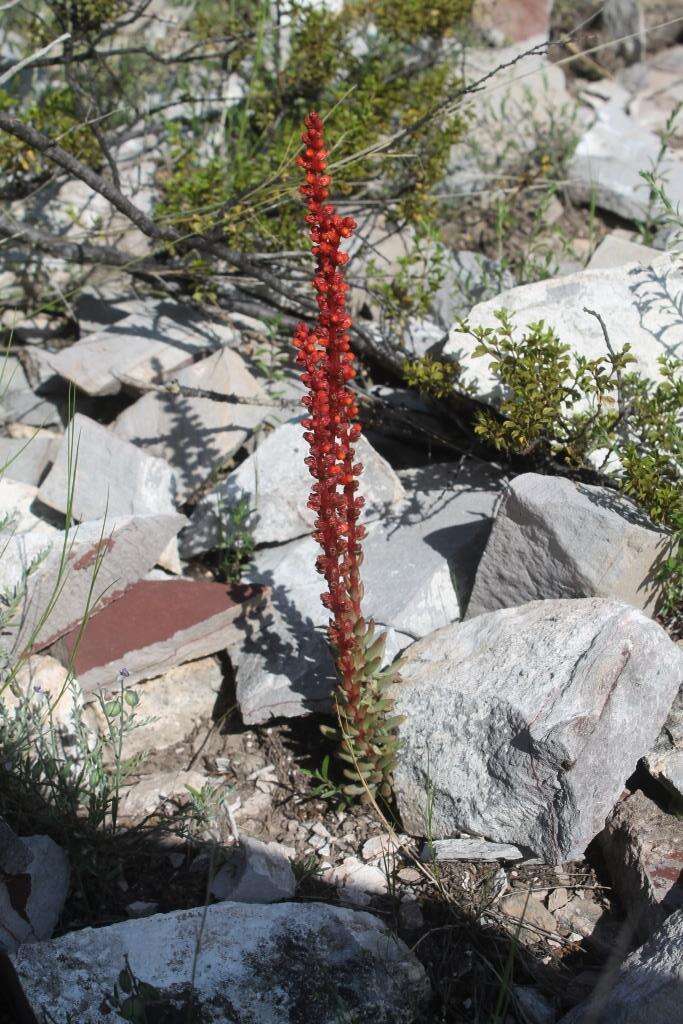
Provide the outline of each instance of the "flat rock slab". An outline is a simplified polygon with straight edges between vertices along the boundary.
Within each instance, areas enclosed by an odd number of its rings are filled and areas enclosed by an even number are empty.
[[[13,951],[22,945],[50,938],[56,926],[69,888],[70,872],[67,854],[48,836],[18,837],[1,818],[0,820],[0,951]]]
[[[53,466],[40,488],[39,497],[45,504],[63,513],[68,510],[70,498],[70,463],[75,477],[72,493],[71,512],[76,521],[115,516],[174,513],[177,500],[177,482],[174,472],[165,461],[146,454],[134,445],[117,437],[109,430],[88,417],[77,413],[68,433],[63,438]]]
[[[677,104],[683,102],[683,44],[663,50],[644,61],[621,70],[617,76],[617,81],[632,94],[628,102],[628,113],[641,127],[657,132],[665,130],[668,120]],[[674,137],[683,138],[683,126],[679,115],[672,125]]]
[[[643,127],[615,103],[608,103],[598,109],[595,123],[581,138],[568,167],[569,193],[575,202],[586,204],[594,202],[601,208],[628,220],[637,221],[647,218],[649,211],[649,187],[640,175],[640,170],[648,170],[657,165],[661,139],[655,132]],[[658,164],[657,177],[665,181],[667,194],[675,207],[683,201],[683,161],[667,153]]]
[[[118,394],[125,384],[132,387],[161,382],[192,362],[197,355],[236,343],[238,335],[233,327],[219,321],[213,322],[196,316],[186,308],[165,304],[146,313],[142,311],[134,313],[96,333],[91,334],[55,355],[49,360],[53,370],[91,396]]]
[[[4,355],[0,352],[0,419],[4,422],[15,422],[38,427],[61,425],[62,419],[59,408],[55,403],[36,394],[31,386],[22,363],[16,355]]]
[[[611,984],[607,986],[597,985],[593,996],[561,1018],[560,1024],[671,1024],[680,1019],[681,993],[683,986],[683,909],[673,913],[667,920],[647,941],[624,960]]]
[[[176,379],[181,385],[243,399],[253,400],[254,404],[213,400],[209,398],[157,393],[148,393],[119,415],[111,430],[116,436],[133,443],[146,453],[164,459],[176,472],[177,500],[184,502],[222,465],[238,450],[268,414],[267,398],[239,354],[229,349],[224,349],[178,372]]]
[[[370,1024],[409,1024],[421,1016],[430,993],[423,967],[409,949],[373,915],[317,903],[248,904],[223,902],[209,907],[174,912],[96,929],[85,929],[41,945],[36,952],[26,946],[8,958],[15,989],[23,990],[22,1004],[39,1020],[48,1007],[54,1024],[109,1024],[116,1010],[112,1003],[114,986],[127,963],[135,978],[154,987],[176,1012],[187,1006],[198,935],[202,936],[195,974],[194,1006],[204,1024],[224,1024],[229,1020],[267,1024],[290,1024],[297,1019],[310,1024],[338,1024],[340,1019],[361,1020]]]
[[[221,541],[229,527],[230,510],[240,501],[247,500],[253,512],[246,524],[257,544],[282,543],[313,532],[316,514],[307,504],[313,479],[304,460],[310,453],[299,422],[290,422],[280,426],[266,437],[251,455],[215,489],[199,503],[181,540],[182,555],[189,557],[214,549]],[[357,457],[364,465],[361,492],[367,501],[363,516],[364,521],[384,515],[404,497],[404,491],[398,478],[387,461],[376,452],[362,435],[356,446]]]
[[[655,248],[637,243],[614,232],[611,232],[603,238],[595,250],[587,265],[587,269],[609,269],[622,266],[631,263],[638,263],[643,266],[648,266],[655,260],[661,257],[661,251]]]
[[[665,812],[642,792],[638,791],[617,804],[598,840],[613,888],[631,919],[640,939],[644,940],[672,911],[683,908],[683,826],[680,817]]]
[[[0,437],[0,468],[3,477],[38,487],[47,469],[55,459],[60,446],[59,439],[42,435],[25,439]]]
[[[25,533],[35,529],[43,530],[49,533],[53,528],[56,535],[58,531],[32,512],[32,507],[39,491],[36,486],[20,482],[12,479],[8,476],[0,476],[0,522],[3,526],[2,534]]]
[[[38,528],[13,536],[4,544],[0,578],[4,587],[20,586],[27,569],[36,558],[43,556],[37,569],[29,577],[25,593],[12,626],[13,649],[20,650],[25,646],[44,647],[79,625],[87,611],[93,612],[118,599],[128,587],[151,569],[186,520],[182,515],[174,512],[167,515],[129,516],[83,523],[66,533],[50,528]]]
[[[245,608],[260,598],[259,588],[238,585],[227,587],[221,584],[183,579],[140,580],[127,589],[123,596],[89,619],[79,642],[78,629],[66,634],[53,651],[65,665],[74,657],[74,670],[84,691],[113,686],[120,671],[126,668],[128,683],[157,676],[180,664],[225,649],[241,635],[234,621],[245,615]]]
[[[521,339],[530,323],[541,320],[554,329],[563,343],[570,345],[577,354],[592,359],[607,355],[603,334],[596,318],[584,312],[584,306],[601,313],[609,332],[612,346],[617,350],[627,342],[631,344],[635,361],[629,368],[655,380],[661,379],[658,358],[663,355],[683,355],[683,324],[678,307],[683,293],[683,272],[679,262],[668,256],[661,256],[645,267],[635,263],[604,270],[587,270],[518,287],[474,307],[469,316],[470,327],[496,328],[500,326],[494,312],[503,308],[512,313],[514,338]],[[459,359],[466,368],[465,381],[474,385],[480,398],[494,404],[501,398],[498,384],[490,369],[490,357],[473,357],[476,341],[454,327],[444,348],[445,354]]]
[[[530,473],[515,477],[505,494],[478,569],[467,611],[467,617],[544,598],[608,597],[616,599],[653,613],[659,592],[656,582],[657,566],[667,555],[672,544],[671,535],[655,526],[633,502],[609,489],[574,483],[566,479]]]
[[[578,858],[600,830],[643,751],[650,748],[666,717],[683,675],[683,651],[669,639],[664,630],[637,610],[613,601],[588,598],[580,600],[539,601],[482,615],[466,622],[446,626],[414,644],[402,658],[401,681],[392,688],[397,714],[404,715],[393,785],[405,831],[441,839],[464,832],[519,846],[554,864]]]
[[[453,861],[514,861],[523,859],[523,854],[515,845],[491,842],[484,839],[466,838],[439,839],[425,843],[421,853],[421,860],[426,861],[448,862]]]
[[[487,538],[491,517],[502,483],[500,475],[475,463],[434,465],[400,473],[406,496],[403,502],[376,522],[369,523],[364,546],[363,576],[365,592],[363,612],[388,633],[387,656],[390,660],[413,640],[459,617],[470,592],[477,562]],[[335,675],[324,632],[329,616],[319,600],[324,587],[314,563],[320,548],[311,536],[258,552],[245,574],[248,581],[269,587],[272,602],[255,623],[246,622],[243,642],[230,651],[237,676],[237,694],[245,723],[263,722],[272,717],[301,715],[316,710],[328,711]]]

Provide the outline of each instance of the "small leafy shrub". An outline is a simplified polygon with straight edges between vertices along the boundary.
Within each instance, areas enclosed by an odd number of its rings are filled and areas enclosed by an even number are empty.
[[[405,360],[403,367],[403,372],[406,383],[423,395],[437,399],[445,399],[453,392],[453,388],[461,373],[461,367],[455,363],[438,360],[428,356],[413,360]]]
[[[249,522],[252,512],[249,498],[242,497],[228,509],[220,509],[220,534],[218,548],[218,567],[220,574],[225,581],[233,583],[241,581],[243,568],[251,559],[256,546]]]

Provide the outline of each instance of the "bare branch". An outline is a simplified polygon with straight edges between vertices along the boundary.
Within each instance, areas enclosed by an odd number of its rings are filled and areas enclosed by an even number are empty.
[[[67,32],[62,35],[45,46],[24,58],[4,72],[0,77],[0,86],[2,86],[8,81],[17,73],[29,65],[36,65],[41,57],[43,57],[54,48],[65,41],[70,38],[70,33]],[[0,11],[8,9],[8,7],[2,7]],[[14,6],[11,3],[9,7]]]

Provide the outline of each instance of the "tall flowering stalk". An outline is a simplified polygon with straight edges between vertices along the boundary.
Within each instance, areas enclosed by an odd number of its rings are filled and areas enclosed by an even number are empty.
[[[356,793],[387,788],[397,743],[393,732],[398,720],[387,717],[393,704],[383,691],[395,673],[381,669],[386,638],[384,634],[377,636],[372,622],[365,622],[361,608],[363,589],[360,571],[365,530],[359,521],[365,500],[358,493],[363,465],[355,460],[354,445],[361,433],[356,402],[348,384],[356,376],[355,359],[350,346],[350,319],[345,307],[347,287],[342,270],[349,257],[340,247],[342,240],[350,238],[357,224],[351,217],[342,217],[328,201],[331,179],[328,173],[323,121],[315,111],[305,119],[304,152],[296,158],[306,177],[299,190],[305,198],[316,269],[313,285],[317,294],[318,320],[312,329],[300,322],[293,340],[307,393],[302,400],[309,413],[303,422],[310,453],[305,461],[314,480],[308,504],[317,514],[314,535],[322,550],[315,563],[328,586],[320,598],[330,613],[328,635],[335,656],[339,679],[336,698],[340,729],[330,731],[338,737],[340,757],[346,762],[347,792]]]

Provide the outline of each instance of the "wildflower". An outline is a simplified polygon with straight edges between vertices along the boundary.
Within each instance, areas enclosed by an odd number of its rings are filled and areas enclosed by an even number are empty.
[[[331,178],[328,171],[322,118],[313,111],[305,119],[304,150],[296,159],[306,176],[299,190],[305,199],[316,272],[313,280],[319,316],[312,330],[303,322],[297,326],[293,340],[307,393],[302,400],[308,414],[302,422],[310,453],[305,460],[314,481],[307,506],[316,512],[314,536],[323,552],[316,560],[317,571],[325,578],[327,589],[320,598],[330,613],[328,636],[335,654],[340,680],[338,705],[346,750],[341,756],[355,767],[352,774],[374,787],[385,778],[395,742],[389,734],[393,722],[385,726],[381,720],[389,702],[381,698],[378,690],[391,676],[379,672],[385,637],[374,638],[374,625],[364,621],[361,606],[363,591],[360,570],[365,529],[359,522],[365,500],[358,493],[363,464],[355,460],[354,445],[361,433],[357,403],[349,386],[357,374],[349,331],[352,321],[346,310],[347,285],[341,272],[349,257],[340,247],[343,240],[350,238],[357,224],[352,217],[341,216],[328,201]]]

